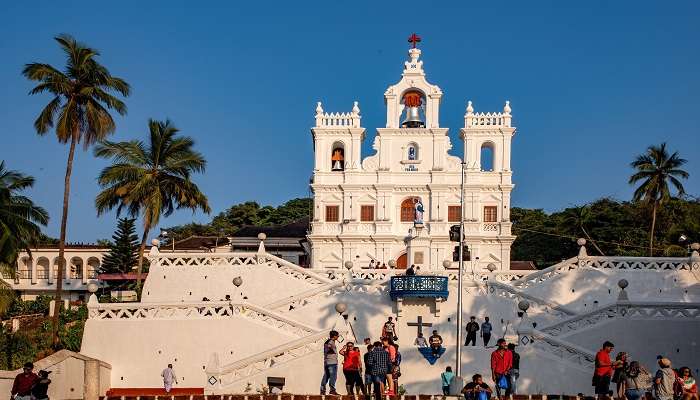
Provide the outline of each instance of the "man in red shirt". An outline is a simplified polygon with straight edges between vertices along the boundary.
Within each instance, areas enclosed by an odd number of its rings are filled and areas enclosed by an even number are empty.
[[[25,364],[24,363],[23,372],[17,375],[14,380],[13,386],[11,390],[11,398],[18,400],[31,400],[31,391],[34,385],[39,381],[39,377],[33,371],[33,364],[29,362]]]
[[[497,396],[501,399],[511,396],[511,385],[510,370],[512,369],[513,361],[512,352],[507,349],[507,342],[502,338],[497,341],[497,349],[491,354],[491,363],[492,377],[495,384]],[[505,380],[505,386],[504,388],[500,381],[504,378]],[[504,395],[502,397],[502,391],[504,391]]]
[[[366,390],[362,380],[361,371],[362,367],[361,360],[361,356],[359,348],[354,347],[354,343],[348,342],[338,353],[344,357],[343,364],[343,373],[345,377],[347,393],[351,396],[354,394],[354,389],[366,396]]]
[[[614,369],[611,361],[610,354],[613,351],[614,347],[613,343],[606,341],[603,345],[601,350],[598,351],[595,357],[595,367],[592,385],[595,387],[595,394],[600,398],[604,398],[609,395],[610,388],[609,388]]]

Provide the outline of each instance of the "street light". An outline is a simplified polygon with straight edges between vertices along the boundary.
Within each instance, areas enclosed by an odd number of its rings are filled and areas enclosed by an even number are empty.
[[[462,322],[462,300],[463,278],[463,262],[464,256],[463,252],[464,248],[464,195],[465,163],[464,160],[461,164],[460,209],[460,221],[459,244],[459,259],[458,282],[458,294],[457,299],[458,311],[456,325],[456,369],[456,379],[462,380],[461,365],[461,348],[462,336],[461,332]]]

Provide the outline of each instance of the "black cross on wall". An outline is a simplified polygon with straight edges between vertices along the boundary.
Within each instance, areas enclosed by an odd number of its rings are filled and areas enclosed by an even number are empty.
[[[416,326],[417,328],[417,336],[422,333],[422,327],[432,327],[432,323],[427,323],[429,322],[424,323],[423,320],[422,316],[418,316],[417,318],[417,322],[408,322],[407,325],[410,326]]]

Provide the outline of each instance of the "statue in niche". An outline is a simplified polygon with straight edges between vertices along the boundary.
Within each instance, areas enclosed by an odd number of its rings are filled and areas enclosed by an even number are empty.
[[[416,198],[415,200],[414,198],[414,205],[415,213],[414,224],[423,224],[423,219],[424,209],[423,204],[420,198]]]
[[[337,148],[333,150],[331,161],[332,161],[332,171],[343,171],[344,169],[344,152],[342,148]]]
[[[412,145],[408,147],[408,160],[413,161],[417,160],[416,159],[416,150],[415,146],[412,146]]]

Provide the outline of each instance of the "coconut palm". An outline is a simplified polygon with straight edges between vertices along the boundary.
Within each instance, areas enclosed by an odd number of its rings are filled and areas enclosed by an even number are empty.
[[[20,251],[30,252],[30,247],[35,244],[41,233],[40,225],[46,225],[49,219],[48,214],[44,209],[34,204],[31,199],[19,193],[32,187],[34,183],[34,178],[15,171],[6,169],[5,162],[0,160],[0,271],[6,276],[12,276],[14,272],[14,267]],[[0,316],[4,313],[13,296],[7,285],[0,279]]]
[[[123,96],[129,96],[130,86],[122,79],[112,76],[106,68],[95,60],[99,52],[79,42],[67,35],[61,35],[54,38],[66,55],[66,65],[62,71],[48,64],[38,63],[27,64],[21,73],[30,80],[40,82],[30,91],[31,95],[47,92],[52,95],[52,99],[42,110],[34,123],[34,127],[39,135],[44,135],[55,126],[55,134],[60,144],[69,143],[69,148],[64,183],[63,206],[60,228],[58,266],[56,285],[56,299],[60,299],[62,294],[65,244],[70,190],[70,182],[76,145],[82,142],[85,149],[115,131],[115,124],[108,110],[114,110],[121,115],[126,114],[126,105],[112,94],[119,93]],[[54,343],[58,344],[58,313],[60,301],[56,301],[56,306],[53,319]]]
[[[118,216],[123,210],[131,217],[141,216],[143,221],[143,232],[140,246],[138,263],[137,288],[141,286],[144,252],[150,230],[157,226],[161,215],[167,217],[177,209],[186,208],[193,210],[200,209],[207,213],[211,212],[207,198],[191,179],[191,173],[203,173],[207,163],[201,154],[193,150],[194,141],[188,137],[177,136],[178,130],[170,121],[163,122],[150,119],[148,124],[150,133],[149,144],[139,140],[118,143],[105,141],[97,145],[94,152],[97,157],[112,159],[113,164],[103,169],[98,178],[98,182],[103,189],[97,196],[95,202],[98,215],[116,207]]]
[[[677,151],[670,155],[666,147],[666,142],[658,146],[650,146],[644,154],[638,155],[631,165],[636,171],[629,179],[630,184],[641,182],[633,194],[633,201],[642,201],[652,206],[652,219],[649,237],[649,256],[653,256],[654,233],[658,208],[671,197],[670,183],[676,190],[679,197],[684,195],[685,191],[680,179],[687,179],[689,174],[680,168],[686,163],[685,159],[680,158]]]
[[[603,257],[604,253],[586,230],[585,225],[590,222],[592,217],[590,207],[589,205],[584,205],[582,206],[574,206],[565,210],[563,218],[563,223],[575,227],[577,233],[581,231],[588,240]]]

